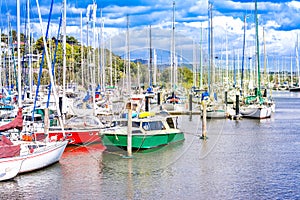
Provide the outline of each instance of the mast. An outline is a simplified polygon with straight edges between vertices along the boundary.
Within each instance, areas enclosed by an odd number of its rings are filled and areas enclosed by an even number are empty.
[[[152,45],[151,30],[151,26],[150,24],[149,31],[149,55],[150,53],[149,58],[149,64],[150,70],[149,68],[150,72],[149,83],[150,88],[152,88],[153,84],[153,71],[152,56]]]
[[[92,90],[93,106],[93,112],[94,116],[96,116],[95,105],[96,105],[95,100],[95,96],[96,82],[95,78],[96,74],[95,75],[96,71],[96,15],[97,5],[94,0],[93,3],[93,21],[93,52],[93,71]]]
[[[137,65],[137,75],[138,83],[139,93],[141,88],[140,83],[140,66],[138,62]]]
[[[257,81],[258,79],[257,86],[257,95],[261,96],[260,87],[261,87],[260,83],[261,85],[260,74],[260,63],[259,44],[258,27],[258,17],[257,4],[257,0],[255,2],[255,11],[256,33],[256,40],[257,56]]]
[[[173,10],[172,31],[172,39],[171,54],[172,54],[171,57],[171,86],[173,92],[175,89],[175,1],[173,1]]]
[[[196,85],[196,45],[194,39],[193,41],[193,87],[197,86]]]
[[[68,0],[63,0],[64,4],[63,5],[63,21],[62,19],[63,25],[63,88],[62,86],[63,94],[62,109],[63,119],[65,118],[64,114],[66,113],[64,104],[65,106],[66,89],[66,55],[67,57],[66,52],[66,9],[67,5],[66,1]]]
[[[300,79],[299,66],[298,51],[298,34],[297,36],[296,51],[296,60],[297,74],[298,78],[297,85],[299,88],[300,84],[299,86],[300,82]]]
[[[130,75],[131,77],[130,70],[130,54],[129,39],[129,15],[127,15],[127,36],[126,34],[127,38],[126,36],[127,48],[127,68],[126,72],[127,78],[127,89],[129,96],[131,93],[131,79]]]
[[[105,82],[106,78],[105,69],[105,55],[104,34],[104,22],[102,14],[102,8],[100,9],[101,27],[101,33],[100,37],[101,41],[101,70],[102,76],[101,80],[101,84],[102,86],[101,85],[103,92],[105,89]]]
[[[17,0],[17,55],[18,73],[18,78],[17,76],[18,84],[18,104],[19,108],[22,108],[22,104],[21,91],[22,90],[21,87],[21,59],[20,42],[21,42],[20,37],[20,0]]]
[[[110,86],[114,85],[113,84],[113,73],[112,58],[112,50],[111,37],[110,38]]]
[[[202,61],[202,43],[203,31],[202,24],[201,22],[201,27],[200,42],[200,55],[199,59],[200,67],[200,82],[199,86],[201,90],[203,86],[203,82],[202,78],[203,80],[202,76],[203,72]]]
[[[246,39],[245,41],[246,33],[246,15],[244,15],[244,30],[243,41],[243,45],[242,60],[242,64],[241,77],[241,81],[240,88],[241,86],[240,90],[243,91],[243,85],[244,73],[244,69],[245,53],[245,47]]]
[[[226,25],[226,36],[225,34],[226,44],[225,48],[226,50],[225,49],[226,53],[225,57],[226,55],[226,61],[225,59],[226,65],[226,86],[225,90],[227,90],[229,87],[229,68],[228,64],[229,66],[228,51],[228,37],[227,26],[227,22]],[[235,59],[234,57],[233,61]]]
[[[28,31],[27,29],[28,33],[28,58],[29,78],[29,91],[30,91],[29,95],[30,95],[29,97],[31,100],[32,96],[32,79],[33,81],[32,72],[32,58],[33,54],[31,52],[31,36],[30,38],[31,31],[30,14],[29,10],[30,4],[30,0],[27,0],[27,15]]]
[[[209,89],[210,93],[213,93],[213,88],[212,88],[215,81],[215,73],[213,59],[214,58],[213,51],[213,29],[212,12],[212,5],[209,0],[208,2],[209,12],[209,22],[210,27],[209,36],[209,53],[210,57],[209,62],[210,73]]]
[[[267,82],[267,62],[266,47],[265,34],[265,30],[263,26],[263,34],[264,48],[264,82],[263,82],[265,86]]]
[[[82,34],[83,28],[83,21],[82,16],[82,12],[81,10],[80,17],[80,29],[81,45],[81,75],[82,73],[81,78],[81,83],[84,88],[84,73],[83,69],[84,69],[83,52],[83,32]]]
[[[153,85],[157,85],[157,78],[156,80],[157,74],[157,56],[155,48],[153,51],[154,56],[153,54],[153,60],[154,58],[153,63],[154,61],[154,65],[153,68],[154,66],[153,81]]]
[[[51,85],[53,85],[53,87],[51,87],[53,91],[54,98],[56,103],[56,108],[57,112],[63,135],[65,138],[65,133],[63,124],[63,120],[61,116],[61,112],[59,108],[58,98],[56,88],[54,82],[54,78],[52,73],[52,68],[49,55],[48,52],[46,38],[44,34],[42,23],[42,19],[40,9],[38,0],[36,0],[37,7],[38,11],[40,24],[42,35],[44,47],[45,52],[46,56],[47,63],[48,69],[50,73],[49,73]]]
[[[292,54],[290,57],[290,68],[291,80],[290,87],[293,87],[293,71],[292,58]]]

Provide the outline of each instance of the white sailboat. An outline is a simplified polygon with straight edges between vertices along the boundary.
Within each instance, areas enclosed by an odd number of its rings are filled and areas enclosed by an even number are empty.
[[[1,140],[2,145],[0,145],[1,154],[0,159],[0,180],[5,180],[10,179],[14,177],[19,173],[27,172],[32,171],[46,167],[56,162],[58,162],[61,157],[68,142],[67,140],[49,142],[48,140],[36,142],[38,141],[31,141],[31,137],[29,135],[24,135],[23,139],[28,139],[27,141],[18,139],[16,140],[8,140],[5,135],[2,135]],[[21,89],[21,68],[20,35],[20,0],[17,0],[17,38],[18,44],[17,48],[18,56],[18,92],[20,98],[22,87]],[[19,108],[18,114],[14,121],[10,123],[0,127],[1,131],[9,130],[11,128],[15,128],[22,129],[22,99],[18,98],[18,102]],[[51,72],[51,65],[49,59],[47,48],[45,48],[48,63],[49,71]],[[42,32],[43,33],[41,17],[38,1],[37,0],[37,5],[38,9]],[[54,81],[53,77],[51,73],[49,73],[50,75],[51,82],[54,86]],[[47,47],[44,35],[43,34],[44,46]],[[56,92],[54,87],[53,88],[54,93]],[[45,134],[47,134],[47,130],[46,128]],[[57,102],[57,109],[59,106]],[[59,117],[60,113],[58,109]]]
[[[171,90],[167,96],[163,105],[163,109],[168,111],[169,112],[174,112],[172,111],[180,112],[184,110],[185,110],[183,102],[180,96],[181,96],[180,91],[179,92],[177,82],[178,84],[177,77],[177,68],[178,64],[175,47],[175,1],[173,1],[173,12],[172,31],[171,50],[170,49],[171,63],[171,72],[170,76]]]
[[[297,81],[295,85],[293,84],[292,84],[290,88],[289,86],[289,91],[292,92],[300,92],[300,80],[299,65],[298,50],[298,35],[297,37],[297,41],[295,47],[296,60],[297,74]],[[292,75],[291,76],[291,82],[293,83],[293,79]],[[291,74],[292,74],[293,74],[293,70],[291,68]]]
[[[256,29],[256,38],[257,58],[257,88],[254,96],[247,96],[246,99],[245,105],[241,106],[240,109],[240,113],[243,117],[250,118],[262,119],[271,117],[272,109],[272,108],[264,98],[261,93],[260,89],[261,85],[260,76],[261,76],[260,71],[260,67],[259,46],[258,29],[257,8],[257,1],[255,1],[255,9]]]
[[[213,28],[212,9],[212,5],[209,0],[208,5],[209,11],[210,17],[209,15],[210,29],[210,34],[209,38],[210,38],[209,44],[210,50],[210,57],[209,61],[210,69],[210,75],[209,86],[208,90],[210,95],[209,99],[207,102],[207,115],[206,113],[207,118],[224,118],[226,117],[225,108],[225,104],[219,101],[217,97],[217,89],[218,87],[215,80],[215,66],[213,61],[214,57],[213,52],[214,54],[213,41]]]

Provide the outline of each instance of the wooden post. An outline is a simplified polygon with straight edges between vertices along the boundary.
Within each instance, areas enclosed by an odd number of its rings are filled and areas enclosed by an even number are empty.
[[[160,105],[161,101],[161,93],[159,91],[157,94],[157,104]]]
[[[148,112],[149,110],[149,98],[147,95],[145,98],[145,111]]]
[[[202,101],[203,112],[202,115],[202,134],[201,139],[205,139],[204,140],[208,137],[206,135],[207,131],[206,129],[207,125],[206,127],[207,117],[207,113],[206,108],[207,106],[205,101]]]
[[[236,115],[239,115],[239,96],[237,93],[236,98]]]
[[[227,108],[228,100],[228,93],[229,92],[225,91],[225,105]]]
[[[126,106],[128,110],[128,117],[127,134],[127,155],[128,157],[132,157],[132,105],[130,101]]]
[[[190,92],[189,97],[189,110],[192,114],[192,94]]]

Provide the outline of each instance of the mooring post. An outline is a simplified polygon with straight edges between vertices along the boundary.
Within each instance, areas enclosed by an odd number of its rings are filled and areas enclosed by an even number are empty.
[[[190,92],[189,97],[189,110],[191,114],[192,112],[192,94]]]
[[[130,101],[126,106],[128,110],[128,118],[127,135],[127,155],[128,157],[132,157],[132,105]]]
[[[228,93],[229,92],[225,91],[225,105],[227,108],[228,100]]]
[[[239,94],[237,94],[236,97],[236,115],[239,115]]]
[[[208,137],[206,136],[207,132],[206,128],[207,126],[206,127],[207,119],[207,115],[206,108],[207,106],[205,101],[202,101],[202,105],[203,109],[202,114],[202,134],[201,139],[205,139],[204,140]]]
[[[149,98],[147,95],[145,98],[145,111],[148,112],[149,110]]]
[[[161,93],[159,91],[157,94],[157,104],[160,105],[161,101]]]

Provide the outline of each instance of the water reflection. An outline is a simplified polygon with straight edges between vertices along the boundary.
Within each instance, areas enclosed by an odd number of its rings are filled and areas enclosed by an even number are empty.
[[[300,199],[300,187],[299,182],[300,178],[299,167],[300,159],[299,155],[300,151],[300,94],[283,93],[283,97],[279,95],[275,99],[278,106],[272,118],[264,120],[243,119],[239,120],[207,120],[207,140],[201,140],[201,121],[199,116],[180,116],[178,120],[179,125],[185,134],[185,141],[151,150],[134,152],[132,160],[123,158],[127,154],[125,150],[119,149],[112,150],[99,146],[74,147],[66,149],[60,162],[43,170],[18,176],[12,181],[0,182],[0,199]]]

